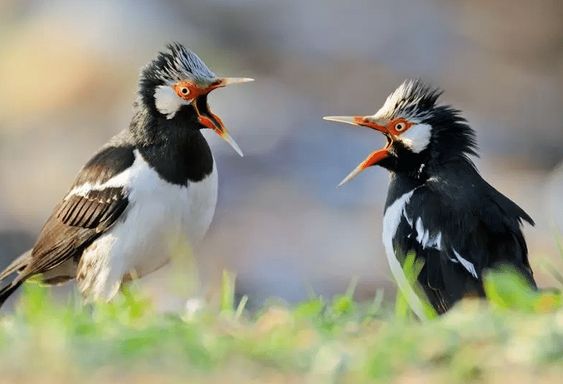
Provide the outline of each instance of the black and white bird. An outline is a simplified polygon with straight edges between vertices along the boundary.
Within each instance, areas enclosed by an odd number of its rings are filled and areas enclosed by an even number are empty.
[[[7,281],[10,276],[17,275],[0,289],[0,305],[28,278],[40,274],[47,283],[58,283],[75,278],[83,295],[90,300],[109,300],[117,293],[123,281],[145,275],[165,265],[181,244],[197,245],[205,235],[213,218],[217,197],[217,176],[216,165],[209,146],[201,131],[206,128],[214,130],[242,156],[242,152],[227,131],[221,119],[210,111],[207,101],[208,94],[214,89],[237,83],[252,81],[248,78],[217,77],[197,55],[178,43],[172,43],[141,71],[137,98],[134,104],[134,114],[129,127],[115,136],[94,155],[81,170],[68,193],[56,207],[44,226],[33,248],[18,258],[0,274],[0,281]]]
[[[375,115],[361,116],[329,116],[325,119],[369,128],[382,133],[387,141],[385,147],[373,152],[339,184],[342,185],[370,166],[378,165],[388,170],[391,174],[383,222],[383,242],[392,274],[414,312],[420,317],[424,317],[423,305],[405,277],[401,265],[407,252],[413,251],[424,264],[418,279],[433,307],[440,313],[447,311],[454,303],[468,295],[484,296],[482,281],[484,271],[505,264],[515,267],[535,287],[532,271],[528,259],[526,243],[521,228],[523,220],[533,225],[533,220],[517,205],[485,181],[481,176],[469,156],[477,155],[475,134],[459,111],[449,106],[436,104],[442,91],[428,86],[419,80],[407,80],[394,91]]]

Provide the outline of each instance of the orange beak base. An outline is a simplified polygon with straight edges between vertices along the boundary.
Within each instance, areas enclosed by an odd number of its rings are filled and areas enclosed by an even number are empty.
[[[363,161],[351,172],[338,184],[339,188],[341,186],[356,176],[364,170],[369,167],[375,165],[381,161],[389,156],[388,146],[373,152],[367,156],[367,158]]]
[[[242,157],[244,156],[241,149],[235,141],[230,135],[226,129],[221,119],[216,115],[211,112],[207,104],[207,94],[196,98],[193,103],[195,110],[197,114],[198,120],[203,126],[213,130],[223,139]]]
[[[392,143],[391,137],[386,127],[376,124],[362,116],[328,116],[323,118],[326,120],[340,122],[369,128],[381,132],[387,137],[388,141],[385,147],[369,154],[364,161],[363,161],[339,183],[339,187],[349,181],[367,168],[377,164],[390,155],[389,148]]]

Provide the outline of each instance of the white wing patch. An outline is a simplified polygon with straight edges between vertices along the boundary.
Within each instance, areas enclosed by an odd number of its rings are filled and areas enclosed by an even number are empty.
[[[405,209],[403,209],[403,215],[410,227],[412,228],[413,222],[411,218],[409,218],[407,214]]]
[[[416,221],[416,227],[417,235],[416,239],[425,249],[425,243],[428,239],[429,235],[429,232],[424,230],[422,222],[422,219],[419,217]]]
[[[416,219],[415,229],[417,234],[416,241],[421,245],[423,249],[432,248],[436,249],[440,251],[441,249],[441,243],[442,235],[440,231],[436,236],[431,237],[429,231],[424,229],[423,223],[420,217]],[[412,219],[410,222],[407,217],[407,219],[412,228]]]
[[[473,264],[466,259],[461,256],[456,250],[452,248],[453,251],[456,257],[456,258],[461,264],[473,277],[477,279],[478,277],[477,273]]]
[[[428,244],[429,247],[432,247],[440,251],[442,250],[441,244],[442,240],[442,235],[440,231],[438,234],[438,235],[431,239],[431,240]]]
[[[136,150],[134,151],[135,157],[135,161],[131,166],[103,183],[98,182],[94,183],[87,182],[75,187],[69,192],[65,198],[65,201],[73,195],[85,197],[90,192],[94,190],[102,190],[108,188],[122,188],[127,189],[131,180],[137,177],[140,173],[144,171],[146,164],[140,157],[140,153]]]

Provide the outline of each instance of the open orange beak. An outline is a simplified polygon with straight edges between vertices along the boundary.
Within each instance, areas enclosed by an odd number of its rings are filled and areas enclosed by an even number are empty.
[[[343,123],[370,128],[378,131],[384,134],[387,139],[387,143],[384,147],[369,154],[364,161],[363,161],[339,183],[338,188],[356,176],[368,167],[375,165],[390,155],[389,148],[392,143],[392,138],[387,129],[383,126],[377,124],[368,117],[360,116],[326,116],[322,119],[329,121],[341,122]]]
[[[208,93],[217,88],[224,87],[228,85],[254,81],[254,79],[248,78],[240,78],[224,77],[218,79],[212,83],[200,95],[196,97],[192,103],[198,117],[199,122],[204,126],[215,131],[218,135],[231,145],[232,148],[242,157],[244,156],[239,146],[226,129],[221,119],[216,115],[211,112],[207,102],[207,97]]]

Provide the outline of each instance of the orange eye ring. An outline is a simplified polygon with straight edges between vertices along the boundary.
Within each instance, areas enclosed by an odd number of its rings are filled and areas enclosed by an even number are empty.
[[[403,118],[398,118],[388,124],[387,129],[392,133],[396,134],[400,134],[405,131],[411,127],[412,123]]]
[[[199,89],[194,85],[186,81],[182,81],[177,83],[173,86],[173,88],[178,96],[179,97],[189,101],[197,97],[201,93]]]

